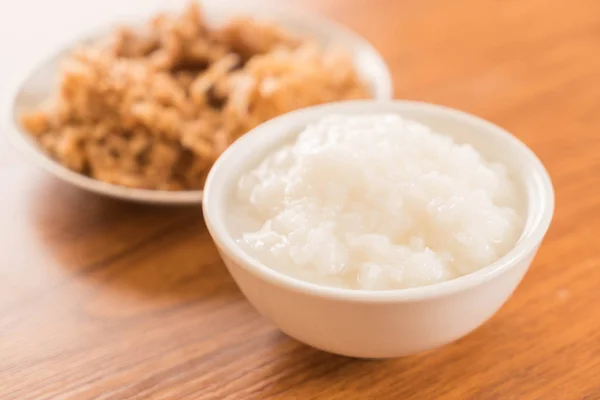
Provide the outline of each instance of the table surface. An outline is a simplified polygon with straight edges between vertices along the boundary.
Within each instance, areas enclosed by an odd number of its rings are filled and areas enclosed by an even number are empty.
[[[600,399],[600,319],[594,308],[600,301],[600,254],[595,246],[600,227],[600,2],[596,0],[354,0],[302,1],[305,6],[345,23],[370,40],[382,53],[393,71],[396,97],[434,102],[475,113],[508,129],[531,147],[546,165],[554,181],[557,206],[554,221],[535,262],[512,298],[488,323],[470,335],[446,347],[417,356],[385,361],[352,360],[313,350],[283,335],[248,304],[224,267],[203,224],[199,207],[174,209],[129,204],[95,196],[64,184],[29,164],[0,138],[0,399],[438,399]],[[38,2],[41,12],[31,13],[33,0],[23,0],[3,19],[38,18],[55,2]],[[11,46],[25,60],[29,45],[44,39],[40,33],[23,32],[21,46]],[[86,2],[71,2],[72,12],[92,14]],[[9,59],[3,59],[4,68],[16,68]],[[66,26],[78,19],[64,17]]]

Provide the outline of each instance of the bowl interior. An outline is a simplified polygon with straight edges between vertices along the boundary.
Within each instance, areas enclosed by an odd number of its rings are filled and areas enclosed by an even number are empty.
[[[520,141],[502,129],[479,118],[448,108],[423,103],[403,101],[384,102],[372,101],[351,101],[323,105],[297,111],[274,119],[254,129],[231,146],[219,159],[210,173],[205,187],[204,210],[206,222],[217,244],[228,253],[256,272],[274,277],[273,272],[277,275],[276,280],[303,287],[331,293],[359,292],[345,289],[327,288],[296,280],[264,266],[243,252],[233,239],[227,226],[227,208],[233,185],[242,172],[256,165],[270,150],[293,138],[308,123],[324,116],[334,114],[396,113],[429,126],[438,132],[446,134],[459,143],[469,143],[488,160],[503,163],[520,188],[526,220],[521,237],[513,250],[493,264],[475,272],[453,280],[419,288],[398,290],[386,292],[433,292],[454,286],[469,285],[495,274],[531,253],[540,242],[548,227],[553,211],[553,191],[549,176],[536,156]],[[380,296],[373,292],[362,292],[361,296]]]
[[[48,157],[19,123],[19,115],[38,106],[53,93],[57,86],[61,59],[75,46],[98,38],[109,32],[113,26],[106,26],[91,31],[40,60],[17,84],[8,101],[6,130],[12,143],[34,162],[63,180],[90,191],[123,199],[148,203],[171,204],[199,204],[202,199],[202,190],[175,192],[127,188],[98,181],[69,170]],[[211,23],[219,24],[236,15],[250,15],[275,22],[300,35],[313,37],[324,45],[334,43],[347,49],[351,52],[359,75],[371,88],[374,98],[381,99],[390,99],[392,95],[392,85],[389,71],[382,57],[366,40],[339,24],[309,13],[275,5],[257,7],[250,2],[242,1],[235,4],[216,2],[206,2],[205,9],[207,18]],[[122,21],[131,25],[139,25],[147,16],[138,17]],[[156,11],[152,10],[148,16]]]

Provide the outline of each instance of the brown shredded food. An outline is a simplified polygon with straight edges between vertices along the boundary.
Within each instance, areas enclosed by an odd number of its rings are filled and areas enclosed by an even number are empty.
[[[321,48],[312,41],[295,37],[278,26],[243,17],[237,18],[220,27],[209,27],[197,3],[192,3],[180,16],[161,14],[152,19],[144,31],[123,27],[104,40],[78,48],[63,61],[59,92],[41,108],[22,115],[22,123],[45,151],[66,167],[99,180],[128,187],[163,190],[187,190],[202,189],[207,172],[216,159],[235,139],[262,122],[295,109],[332,101],[371,97],[366,87],[359,79],[349,55],[343,52]]]

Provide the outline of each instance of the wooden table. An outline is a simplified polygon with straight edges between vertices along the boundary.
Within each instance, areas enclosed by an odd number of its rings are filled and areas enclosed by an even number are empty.
[[[600,253],[595,249],[600,231],[600,2],[596,0],[330,0],[305,2],[306,6],[343,22],[368,38],[383,54],[393,70],[396,97],[440,103],[480,115],[507,128],[535,150],[547,166],[556,186],[557,209],[552,226],[533,266],[516,293],[491,321],[459,342],[422,355],[389,361],[363,361],[343,358],[313,350],[283,335],[246,302],[221,262],[203,224],[199,207],[176,209],[142,206],[109,200],[72,188],[31,166],[0,137],[0,398],[5,399],[582,399],[600,399],[600,315],[596,309],[600,301]]]

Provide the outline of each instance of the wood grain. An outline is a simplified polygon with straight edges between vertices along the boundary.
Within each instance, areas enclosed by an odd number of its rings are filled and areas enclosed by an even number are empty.
[[[455,344],[417,356],[387,361],[359,361],[321,353],[289,339],[256,313],[244,299],[223,266],[206,231],[198,208],[178,209],[141,206],[104,199],[67,186],[28,164],[0,137],[0,399],[372,399],[600,399],[600,320],[596,307],[600,302],[600,254],[596,247],[600,230],[600,3],[596,0],[313,0],[299,2],[352,27],[378,47],[392,68],[397,97],[435,102],[475,113],[507,128],[536,151],[549,170],[555,184],[557,207],[552,227],[532,268],[512,298],[489,323]]]

